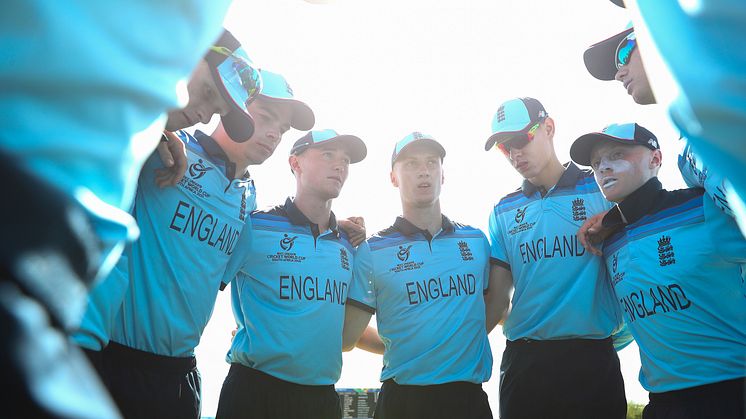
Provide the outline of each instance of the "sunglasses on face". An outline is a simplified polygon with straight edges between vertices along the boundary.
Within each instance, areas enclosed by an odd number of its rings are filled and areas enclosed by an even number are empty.
[[[635,33],[632,32],[620,42],[617,48],[615,55],[615,63],[617,70],[629,63],[630,58],[633,51],[637,46]]]
[[[538,122],[530,128],[525,134],[520,134],[516,136],[505,142],[495,145],[506,157],[509,157],[511,149],[521,149],[534,139],[536,132],[542,122]]]

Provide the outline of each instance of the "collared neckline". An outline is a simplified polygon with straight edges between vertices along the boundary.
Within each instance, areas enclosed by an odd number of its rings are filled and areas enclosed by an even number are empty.
[[[300,209],[295,205],[294,200],[288,196],[283,207],[291,223],[295,225],[308,226],[310,227],[314,237],[318,237],[321,233],[318,225],[310,221],[306,215],[302,213]],[[329,225],[329,229],[338,239],[340,236],[339,227],[334,213],[330,212]]]
[[[194,136],[200,145],[211,158],[218,160],[222,163],[225,168],[225,175],[229,180],[233,180],[236,168],[236,164],[230,160],[226,153],[213,137],[210,136],[199,130],[197,130],[194,135]],[[246,170],[241,177],[242,179],[246,180],[250,178],[249,170]]]
[[[632,224],[639,220],[650,212],[658,202],[659,195],[662,190],[662,185],[657,177],[653,177],[618,204],[604,216],[602,223],[604,227],[614,227],[626,224]]]
[[[429,231],[425,230],[419,228],[403,217],[399,215],[396,219],[393,227],[406,236],[413,236],[418,233],[424,235],[429,241],[433,238]],[[443,233],[453,232],[455,229],[455,225],[449,218],[444,215],[441,215],[442,219],[441,228]]]
[[[551,190],[562,187],[563,188],[573,188],[584,175],[583,171],[572,162],[569,162],[562,165],[566,168],[555,186],[550,189]],[[521,187],[523,194],[528,197],[532,196],[534,193],[539,192],[542,188],[531,183],[528,179],[524,179],[523,183]],[[545,193],[540,195],[544,197]]]

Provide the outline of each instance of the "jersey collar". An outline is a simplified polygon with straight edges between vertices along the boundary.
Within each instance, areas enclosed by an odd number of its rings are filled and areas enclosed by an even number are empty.
[[[212,159],[217,161],[225,167],[225,174],[228,179],[233,179],[235,174],[236,166],[228,157],[225,152],[215,140],[210,136],[199,130],[197,130],[194,135],[200,145],[208,154]],[[247,169],[241,177],[246,180],[250,177],[248,170]]]
[[[418,233],[424,235],[429,240],[433,239],[429,231],[425,230],[419,228],[401,216],[400,216],[396,218],[393,227],[404,235],[407,236],[413,236]],[[442,229],[443,233],[453,232],[455,229],[455,225],[449,218],[442,214]]]
[[[604,227],[614,227],[626,224],[630,224],[634,223],[650,212],[659,201],[658,196],[662,188],[661,182],[655,177],[653,177],[618,204],[604,216],[602,223]]]
[[[321,233],[317,224],[311,222],[298,208],[294,203],[292,198],[288,197],[284,205],[284,209],[291,223],[295,225],[308,226],[310,227],[314,237],[318,237]],[[336,217],[333,212],[330,212],[329,224],[329,228],[338,239],[340,235]]]
[[[583,171],[572,162],[564,163],[565,170],[556,185],[551,189],[564,188],[574,188],[577,183],[584,175]],[[521,187],[523,194],[528,197],[532,196],[535,192],[540,192],[542,188],[531,183],[528,179],[524,179],[523,183]]]

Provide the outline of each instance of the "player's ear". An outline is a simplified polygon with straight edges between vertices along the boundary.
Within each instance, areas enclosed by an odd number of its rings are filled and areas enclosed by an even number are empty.
[[[393,170],[390,173],[390,180],[393,186],[398,188],[399,187],[398,180]]]
[[[555,124],[552,118],[550,117],[546,117],[546,118],[542,124],[548,138],[552,138],[554,134],[555,130]]]
[[[288,162],[290,166],[291,170],[294,174],[298,174],[300,169],[299,161],[297,156],[295,155],[290,155],[288,159]]]
[[[650,168],[652,169],[660,167],[662,164],[662,152],[658,149],[652,151],[650,162]]]

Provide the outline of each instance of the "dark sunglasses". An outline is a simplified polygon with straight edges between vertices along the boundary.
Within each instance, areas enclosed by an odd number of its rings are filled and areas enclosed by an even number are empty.
[[[632,53],[637,46],[635,33],[632,32],[622,39],[617,48],[615,55],[615,63],[617,70],[628,64]]]
[[[509,157],[511,149],[521,149],[533,140],[542,120],[534,125],[525,133],[521,133],[505,142],[495,145],[506,157]]]

